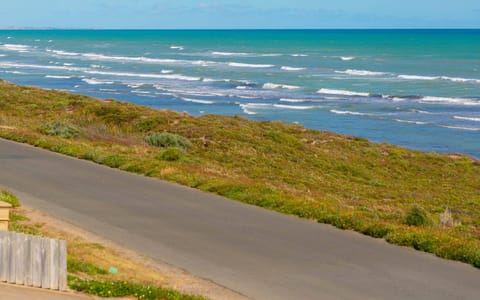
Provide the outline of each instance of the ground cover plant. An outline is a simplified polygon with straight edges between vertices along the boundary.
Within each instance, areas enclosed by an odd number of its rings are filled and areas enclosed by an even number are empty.
[[[113,100],[102,100],[56,91],[49,91],[0,82],[0,137],[30,144],[57,152],[128,171],[175,182],[232,199],[328,224],[344,229],[350,229],[400,245],[413,247],[445,258],[459,260],[480,267],[480,162],[470,157],[458,154],[439,154],[410,150],[387,144],[375,144],[365,139],[328,132],[307,129],[299,125],[276,122],[257,122],[241,118],[210,115],[194,117],[187,114],[164,110],[158,110]],[[43,129],[58,121],[78,130],[75,136],[48,133]],[[441,217],[447,208],[451,214],[450,222],[441,222]]]

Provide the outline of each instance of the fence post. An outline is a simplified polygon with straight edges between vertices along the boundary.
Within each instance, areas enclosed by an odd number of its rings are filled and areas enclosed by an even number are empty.
[[[8,232],[0,231],[0,282],[5,282],[7,281],[8,269],[9,252],[8,237]]]
[[[9,256],[8,263],[8,269],[7,273],[8,275],[7,282],[10,283],[15,283],[16,279],[16,237],[14,232],[9,232],[8,235]]]
[[[11,204],[1,201],[0,202],[0,231],[8,231],[9,217],[9,212],[12,206]]]

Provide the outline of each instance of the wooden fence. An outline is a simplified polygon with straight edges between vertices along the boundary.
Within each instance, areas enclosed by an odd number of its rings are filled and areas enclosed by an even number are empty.
[[[67,287],[67,262],[66,241],[46,238],[18,233],[0,231],[0,282],[4,282],[48,289],[59,290],[65,290]]]

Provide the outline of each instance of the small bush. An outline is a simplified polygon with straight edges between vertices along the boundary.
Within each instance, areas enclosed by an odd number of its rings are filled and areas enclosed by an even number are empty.
[[[49,123],[45,123],[40,127],[39,131],[44,134],[52,136],[59,136],[65,138],[75,138],[79,136],[80,132],[80,130],[74,126],[60,121],[54,121],[56,122]]]
[[[161,152],[157,155],[157,158],[162,160],[169,161],[177,161],[181,159],[184,155],[183,150],[182,152],[179,148],[173,147],[169,148],[167,148],[167,149]]]
[[[19,207],[20,205],[20,203],[17,197],[13,194],[9,192],[5,191],[0,191],[0,201],[5,202],[6,202],[12,205],[12,207]]]
[[[430,224],[430,220],[428,217],[426,212],[422,209],[418,207],[413,207],[408,213],[405,220],[405,223],[411,226],[425,226]]]
[[[146,136],[144,139],[146,143],[152,146],[165,148],[176,147],[183,150],[188,150],[191,146],[191,142],[185,137],[167,132],[160,133],[154,133]]]

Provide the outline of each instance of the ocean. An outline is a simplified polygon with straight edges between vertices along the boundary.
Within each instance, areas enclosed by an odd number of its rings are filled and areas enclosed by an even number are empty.
[[[1,30],[0,35],[0,78],[19,84],[67,91],[103,98],[113,98],[161,109],[184,111],[196,116],[207,114],[237,115],[256,120],[277,120],[301,124],[309,128],[331,131],[368,138],[375,142],[386,142],[420,150],[455,153],[465,153],[480,159],[480,30],[70,30]]]

